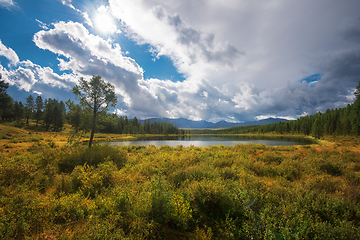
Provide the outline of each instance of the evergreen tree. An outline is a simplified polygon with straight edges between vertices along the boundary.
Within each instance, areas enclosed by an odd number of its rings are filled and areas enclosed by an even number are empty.
[[[43,114],[45,126],[45,130],[48,131],[52,123],[53,115],[53,100],[49,98],[45,100],[45,105],[44,114]]]
[[[49,98],[45,100],[45,108],[43,114],[45,126],[46,131],[47,131],[52,127],[54,131],[61,131],[63,126],[64,120],[64,112],[62,107],[58,100]]]
[[[320,139],[323,135],[323,127],[321,121],[321,119],[319,118],[317,118],[314,123],[312,127],[312,136],[318,139]]]
[[[76,85],[72,90],[75,95],[80,101],[82,105],[91,109],[93,114],[92,122],[91,127],[91,133],[89,143],[89,147],[91,147],[95,131],[96,123],[96,119],[98,114],[103,111],[107,111],[109,107],[115,107],[117,100],[114,89],[115,89],[111,83],[107,83],[99,76],[93,76],[88,82],[81,77],[79,81],[79,85]]]
[[[34,107],[34,97],[33,99],[32,95],[29,95],[26,99],[26,116],[27,120],[26,123],[29,124],[29,120],[32,116],[33,111]]]
[[[56,100],[54,100],[53,103],[54,104],[53,109],[53,125],[54,131],[61,131],[61,130],[63,126],[63,114],[64,112],[62,107],[60,103]]]
[[[44,106],[43,100],[41,96],[39,95],[38,95],[35,100],[35,110],[36,126],[37,126],[40,119],[41,119],[42,113]]]
[[[352,110],[350,114],[351,124],[352,127],[351,132],[355,135],[359,136],[360,134],[360,80],[358,85],[357,85],[355,93],[354,93],[356,97],[356,101],[354,103],[352,107]]]
[[[21,121],[22,117],[23,119],[24,107],[21,101],[19,102],[15,101],[14,106],[14,117],[15,121]]]
[[[12,118],[13,116],[13,100],[6,92],[7,88],[9,87],[9,83],[5,83],[5,81],[1,79],[2,77],[0,73],[0,115],[0,116],[3,120]]]
[[[79,131],[81,125],[81,121],[82,117],[81,118],[82,112],[82,110],[80,105],[78,104],[74,104],[74,102],[69,99],[70,100],[66,101],[66,105],[69,110],[67,115],[69,124],[74,128],[76,133]]]

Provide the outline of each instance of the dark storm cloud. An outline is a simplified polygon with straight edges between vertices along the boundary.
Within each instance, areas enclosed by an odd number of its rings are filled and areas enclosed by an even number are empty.
[[[335,54],[318,68],[326,72],[319,83],[315,87],[316,93],[319,98],[319,106],[330,106],[332,102],[335,107],[336,103],[344,105],[349,102],[349,94],[351,99],[354,90],[360,80],[360,48],[340,52]]]
[[[344,30],[343,36],[345,40],[351,41],[355,42],[360,43],[360,28],[358,27],[353,27],[349,29],[345,31]],[[358,22],[360,26],[360,19]]]

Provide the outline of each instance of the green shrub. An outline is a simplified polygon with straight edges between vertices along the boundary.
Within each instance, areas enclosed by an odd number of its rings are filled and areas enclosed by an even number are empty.
[[[34,174],[37,170],[37,166],[33,163],[26,157],[20,156],[15,157],[7,158],[2,158],[0,164],[0,182],[2,186],[15,186],[16,184],[20,184],[31,183],[34,179]]]
[[[119,169],[125,165],[126,159],[126,153],[120,148],[111,147],[108,145],[94,145],[90,148],[84,147],[79,147],[75,149],[69,153],[65,153],[63,157],[60,160],[58,164],[59,170],[62,172],[68,173],[72,172],[75,167],[80,165],[84,165],[85,163],[89,166],[96,166],[101,163],[108,161],[112,161],[117,167]]]
[[[205,179],[213,179],[215,174],[213,169],[208,166],[203,166],[199,165],[197,166],[193,166],[189,167],[185,170],[179,170],[172,173],[168,176],[169,181],[173,183],[174,186],[179,187],[186,183],[194,181],[201,181]]]
[[[26,142],[39,142],[43,140],[43,138],[39,136],[32,136],[28,138],[27,137]]]
[[[241,198],[237,195],[228,191],[224,186],[202,181],[204,182],[200,182],[194,186],[195,188],[192,193],[192,204],[194,207],[194,217],[202,222],[212,222],[216,221],[225,220],[229,217],[236,219],[243,219],[245,216],[245,211],[243,203]]]
[[[268,151],[262,154],[262,155],[258,157],[258,160],[267,163],[271,163],[280,164],[283,160],[284,159],[281,153],[277,152]]]
[[[341,176],[342,174],[341,168],[338,166],[330,162],[327,162],[325,163],[320,166],[320,170],[321,170],[326,173],[333,176]]]
[[[82,194],[86,197],[89,197],[94,198],[98,193],[101,189],[103,182],[102,176],[95,170],[93,166],[88,166],[86,163],[82,166],[76,166],[71,175],[73,180],[73,185],[75,189],[76,190],[80,190]]]
[[[53,202],[51,211],[54,220],[53,220],[55,224],[60,224],[75,223],[87,219],[95,210],[96,206],[94,201],[88,199],[84,199],[83,195],[79,193],[74,193],[76,194],[71,194],[63,196]]]
[[[0,139],[12,139],[10,137],[4,134],[0,134]]]

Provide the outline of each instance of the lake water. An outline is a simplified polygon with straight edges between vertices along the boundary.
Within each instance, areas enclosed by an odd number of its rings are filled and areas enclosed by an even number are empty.
[[[275,137],[253,136],[224,135],[194,135],[190,136],[159,136],[138,138],[135,140],[130,141],[126,141],[106,142],[111,146],[126,145],[124,146],[135,145],[142,145],[146,146],[150,145],[154,145],[158,147],[163,145],[174,146],[182,145],[185,147],[191,146],[191,145],[199,147],[205,147],[213,145],[233,146],[239,144],[247,144],[251,143],[258,144],[264,144],[268,146],[278,146],[301,145],[306,145],[315,143],[310,139],[298,137]]]

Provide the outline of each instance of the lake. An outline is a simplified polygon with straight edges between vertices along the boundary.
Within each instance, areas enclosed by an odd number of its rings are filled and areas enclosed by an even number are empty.
[[[135,140],[127,141],[105,142],[111,146],[126,145],[124,146],[135,145],[144,145],[142,146],[154,145],[158,147],[163,145],[174,146],[182,145],[185,147],[191,146],[191,145],[199,147],[205,147],[213,145],[233,146],[239,144],[247,144],[251,143],[258,144],[264,144],[267,146],[279,146],[302,145],[314,144],[314,141],[310,139],[302,137],[275,137],[253,136],[227,135],[193,135],[189,136],[161,136],[143,137],[139,137]]]

